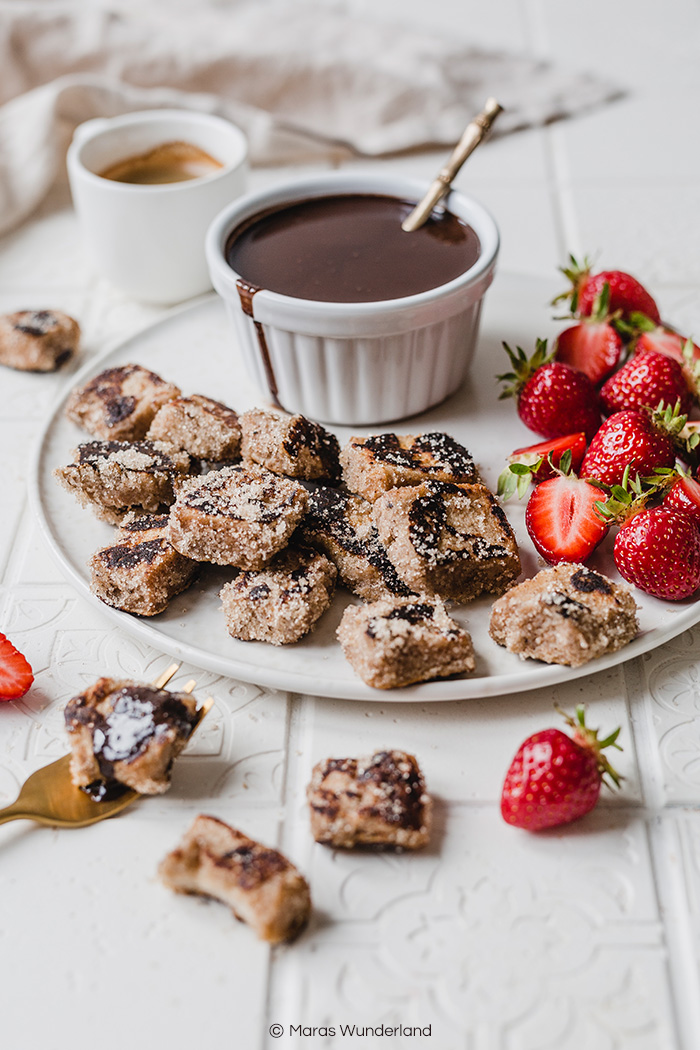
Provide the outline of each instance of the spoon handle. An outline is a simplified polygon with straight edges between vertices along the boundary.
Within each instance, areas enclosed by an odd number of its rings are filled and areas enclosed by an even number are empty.
[[[454,178],[466,160],[481,142],[491,128],[493,123],[504,108],[494,98],[490,98],[485,103],[484,110],[469,123],[445,165],[440,171],[423,198],[402,223],[402,229],[407,232],[414,232],[426,222],[435,206],[447,193]]]

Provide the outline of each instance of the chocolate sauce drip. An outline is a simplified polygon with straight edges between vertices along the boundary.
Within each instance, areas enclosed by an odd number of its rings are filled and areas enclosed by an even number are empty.
[[[255,320],[253,312],[253,297],[261,288],[239,278],[236,283],[243,312],[252,319],[256,330],[260,354],[264,369],[268,387],[272,400],[277,407],[282,408],[278,395],[278,387],[271,361],[264,330],[261,323]]]
[[[231,232],[225,248],[226,260],[248,287],[266,289],[296,298],[330,302],[369,302],[394,299],[416,294],[452,281],[472,267],[480,255],[480,243],[474,230],[447,210],[436,210],[422,228],[407,234],[400,225],[416,203],[388,196],[365,194],[347,194],[302,201],[256,214]]]

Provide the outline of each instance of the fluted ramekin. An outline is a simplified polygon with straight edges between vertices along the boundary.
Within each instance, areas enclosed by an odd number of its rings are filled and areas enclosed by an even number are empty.
[[[354,174],[339,172],[292,183],[242,197],[223,210],[211,224],[206,239],[206,253],[212,284],[226,304],[247,369],[263,394],[288,411],[335,424],[376,424],[415,415],[445,399],[458,388],[467,373],[476,343],[482,299],[493,278],[499,243],[498,229],[491,215],[473,199],[453,189],[446,200],[447,209],[474,228],[482,247],[475,264],[454,280],[424,292],[397,299],[356,303],[333,303],[296,298],[261,289],[252,296],[248,313],[243,310],[237,284],[239,276],[225,260],[225,246],[231,232],[246,220],[263,211],[313,198],[349,194],[380,194],[417,202],[426,190],[425,183],[392,175]]]

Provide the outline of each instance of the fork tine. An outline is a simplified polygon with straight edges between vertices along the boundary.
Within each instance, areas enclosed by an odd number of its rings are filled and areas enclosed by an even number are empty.
[[[192,693],[197,684],[195,679],[191,679],[183,686],[181,691],[187,693]]]
[[[172,678],[180,667],[180,663],[174,662],[154,681],[154,687],[159,688],[163,688]]]

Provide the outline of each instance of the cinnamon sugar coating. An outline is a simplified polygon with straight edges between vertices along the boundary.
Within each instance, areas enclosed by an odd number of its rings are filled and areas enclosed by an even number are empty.
[[[481,477],[470,452],[446,433],[431,432],[419,435],[399,435],[392,433],[384,433],[364,438],[353,437],[339,455],[343,471],[343,479],[349,489],[371,501],[376,500],[384,492],[393,488],[418,485],[427,479],[462,484],[481,483]]]
[[[333,488],[320,488],[309,494],[307,512],[297,532],[303,540],[324,553],[332,560],[344,585],[350,590],[368,602],[390,595],[409,596],[412,592],[398,574],[380,540],[372,515],[372,504],[359,496],[348,494]]]
[[[432,812],[432,801],[426,790],[423,776],[415,757],[402,750],[379,751],[365,758],[330,758],[315,764],[307,791],[312,833],[315,841],[337,848],[352,848],[359,845],[378,845],[410,849],[422,848],[429,843]]]
[[[87,563],[91,573],[91,590],[107,605],[143,616],[152,616],[164,611],[171,599],[189,587],[200,565],[176,551],[167,539],[168,515],[129,515],[123,522],[115,537],[114,544],[98,550]]]
[[[580,564],[561,563],[542,570],[534,577],[515,586],[493,604],[489,632],[494,641],[520,656],[568,666],[577,667],[595,658],[619,650],[638,634],[637,606],[629,589]]]
[[[176,397],[160,408],[154,418],[147,435],[149,439],[164,441],[198,458],[216,463],[236,459],[240,450],[241,429],[237,413],[222,403],[197,394],[184,397]]]
[[[244,462],[258,464],[275,473],[297,478],[336,481],[340,479],[339,443],[333,434],[320,425],[299,414],[291,416],[257,409],[245,412],[241,417],[241,452]]]
[[[118,524],[128,511],[155,512],[174,501],[174,480],[187,472],[190,464],[189,456],[162,443],[143,440],[138,442],[94,441],[79,446],[73,453],[74,462],[54,471],[54,475],[65,488],[73,493],[82,505],[91,507],[99,517]]]
[[[374,517],[379,535],[400,577],[414,591],[435,594],[461,602],[467,602],[483,593],[502,594],[521,572],[517,543],[511,527],[496,497],[483,485],[454,485],[430,480],[418,486],[393,489],[381,496],[374,504]]]
[[[72,392],[67,402],[65,411],[68,418],[97,438],[108,440],[135,441],[145,436],[156,414],[162,405],[182,394],[178,387],[163,380],[159,375],[135,364],[128,364],[123,366],[106,369]]]
[[[292,940],[307,923],[312,908],[308,883],[291,862],[277,850],[264,846],[215,817],[200,815],[195,820],[176,849],[169,853],[159,865],[158,874],[164,884],[178,893],[199,894],[216,899],[229,906],[237,918],[251,926],[259,938],[272,944]]]
[[[96,799],[102,797],[116,784],[122,784],[142,794],[160,794],[168,790],[173,761],[185,746],[197,721],[195,700],[187,693],[172,692],[132,681],[103,677],[83,692],[69,700],[64,713],[71,749],[70,771],[73,784],[87,790]]]
[[[267,566],[257,571],[243,571],[233,580],[225,585],[220,592],[227,628],[232,637],[244,640],[258,640],[280,645],[296,642],[311,630],[331,602],[335,588],[336,568],[323,554],[309,548],[287,547],[273,558]]]
[[[305,489],[298,482],[278,476],[259,467],[232,466],[223,468],[200,477],[188,478],[179,485],[177,498],[170,512],[168,538],[177,551],[196,560],[236,566],[243,569],[260,569],[287,544],[305,511],[308,497]]]
[[[45,372],[52,372],[61,367],[76,351],[80,337],[80,328],[77,321],[64,313],[54,310],[24,310],[0,316],[0,364],[19,370]]]
[[[349,606],[344,612],[337,634],[344,654],[357,674],[369,685],[376,688],[389,689],[448,675],[472,671],[476,669],[471,636],[450,618],[441,599],[420,595],[414,598],[383,599],[364,606]]]

